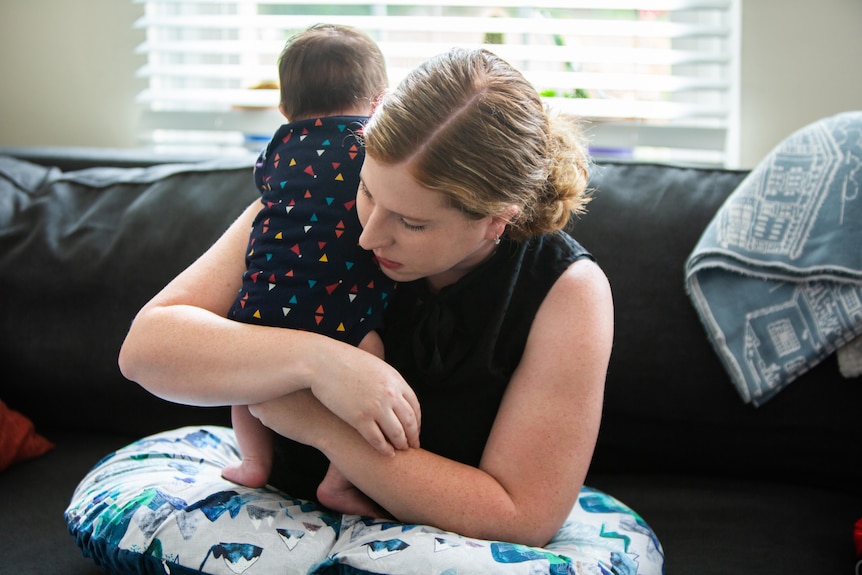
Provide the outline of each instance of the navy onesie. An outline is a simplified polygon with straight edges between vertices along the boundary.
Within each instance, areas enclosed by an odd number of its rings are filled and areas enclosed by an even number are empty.
[[[368,117],[336,116],[297,121],[281,126],[255,164],[254,180],[261,193],[262,208],[254,220],[246,256],[247,269],[242,278],[242,287],[228,314],[229,318],[248,323],[313,331],[356,345],[371,331],[381,328],[383,312],[396,285],[379,270],[372,253],[357,245],[361,229],[355,207],[360,171],[364,158],[364,149],[358,137]]]

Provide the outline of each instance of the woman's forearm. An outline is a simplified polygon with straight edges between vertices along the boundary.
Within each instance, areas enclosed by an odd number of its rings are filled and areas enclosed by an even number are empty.
[[[519,501],[504,489],[500,482],[484,470],[450,460],[422,449],[400,450],[388,457],[376,451],[354,430],[320,404],[310,393],[300,392],[293,395],[252,407],[254,414],[278,433],[320,449],[349,481],[402,522],[429,525],[472,537],[537,545],[544,545],[560,527],[543,511],[544,501]]]
[[[346,440],[352,431],[346,428],[339,444],[329,443],[324,453],[353,484],[402,522],[429,525],[475,538],[506,541],[538,546],[544,545],[558,529],[559,525],[548,528],[536,523],[530,508],[521,508],[495,478],[483,470],[447,459],[421,448],[399,451],[392,457],[381,456],[360,442]]]
[[[314,337],[299,337],[291,330],[263,327],[235,322],[195,306],[172,305],[150,307],[133,322],[120,353],[120,367],[125,376],[159,397],[174,402],[204,406],[256,403],[308,387],[308,366],[314,355]]]
[[[124,375],[157,396],[173,402],[201,406],[216,406],[260,403],[287,395],[299,390],[309,390],[334,413],[359,432],[366,441],[384,454],[419,444],[420,410],[414,392],[393,368],[379,358],[356,347],[319,334],[277,327],[258,326],[232,321],[198,306],[150,304],[134,321],[120,355],[120,365]]]
[[[252,203],[215,244],[173,280],[137,313],[120,351],[119,364],[123,374],[157,396],[175,402],[203,406],[256,403],[312,386],[312,373],[317,377],[339,377],[338,368],[348,370],[332,357],[361,362],[365,356],[354,357],[356,350],[350,346],[318,334],[274,327],[257,326],[228,319],[227,314],[241,286],[249,229],[259,209],[259,202]]]

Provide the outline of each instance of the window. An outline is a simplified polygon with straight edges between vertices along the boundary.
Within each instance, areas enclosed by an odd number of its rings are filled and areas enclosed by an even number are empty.
[[[148,87],[140,94],[142,139],[160,150],[191,145],[218,146],[222,151],[260,148],[283,120],[276,110],[278,100],[276,60],[288,36],[317,22],[343,23],[362,29],[381,44],[393,86],[416,64],[454,45],[487,47],[519,68],[553,107],[585,118],[594,156],[725,164],[733,154],[731,135],[736,114],[738,0],[548,0],[529,3],[512,0],[441,0],[432,5],[403,0],[376,2],[335,0],[313,3],[286,1],[134,0],[145,5],[145,14],[135,25],[146,30],[146,40],[139,48],[148,61],[138,73],[148,79]]]

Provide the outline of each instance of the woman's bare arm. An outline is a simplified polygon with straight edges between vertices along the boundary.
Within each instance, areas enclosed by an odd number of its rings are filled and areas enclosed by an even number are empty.
[[[120,352],[119,363],[122,373],[155,395],[173,402],[202,406],[214,406],[256,403],[308,388],[330,409],[354,427],[376,448],[386,453],[418,443],[419,407],[414,394],[395,370],[377,358],[353,346],[319,334],[275,327],[256,326],[227,319],[226,315],[241,285],[245,254],[252,222],[260,206],[257,201],[242,214],[210,249],[172,281],[139,312],[132,324]]]
[[[302,393],[253,407],[255,413],[278,432],[321,449],[347,479],[403,522],[428,524],[469,536],[542,546],[555,534],[571,509],[586,476],[599,429],[606,371],[612,343],[613,317],[611,294],[606,278],[595,264],[584,261],[573,264],[552,289],[535,318],[521,364],[509,385],[478,468],[457,463],[418,448],[400,452],[389,458],[373,452],[357,435],[310,396]]]

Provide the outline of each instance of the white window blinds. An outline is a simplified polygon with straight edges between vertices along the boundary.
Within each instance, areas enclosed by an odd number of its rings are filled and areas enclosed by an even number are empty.
[[[727,161],[731,130],[736,114],[738,0],[547,0],[528,3],[511,0],[437,1],[433,5],[401,0],[381,2],[335,0],[313,3],[288,1],[134,0],[145,6],[145,14],[134,25],[146,30],[146,41],[137,48],[148,60],[138,73],[148,80],[148,86],[138,97],[144,108],[141,121],[142,137],[155,147],[197,146],[258,149],[283,120],[276,110],[278,100],[276,60],[288,36],[318,22],[341,23],[361,28],[378,42],[386,58],[392,86],[421,61],[453,46],[488,47],[520,69],[552,106],[588,119],[587,130],[595,156],[616,155],[638,159],[675,159],[721,163]]]

